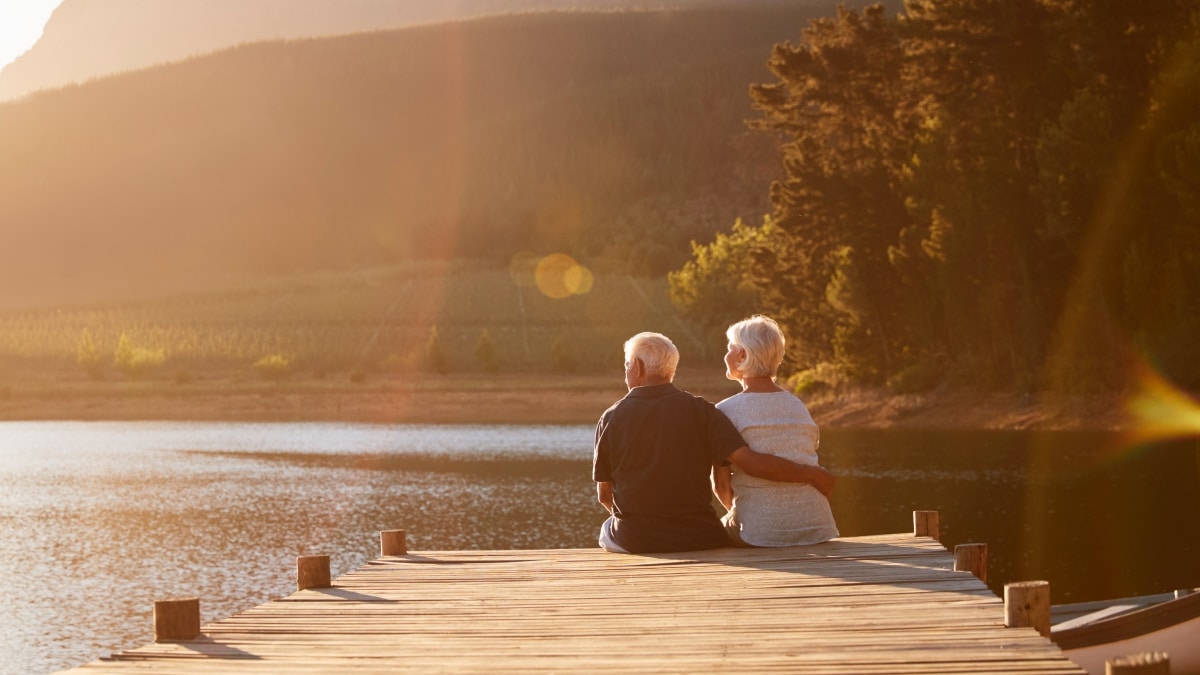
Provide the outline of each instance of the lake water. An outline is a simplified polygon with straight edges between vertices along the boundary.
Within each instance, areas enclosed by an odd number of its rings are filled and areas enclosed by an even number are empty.
[[[591,426],[391,426],[326,424],[117,423],[0,422],[0,616],[0,673],[45,673],[76,665],[152,640],[152,602],[169,597],[199,596],[205,623],[293,592],[296,556],[329,553],[335,577],[378,555],[378,530],[406,528],[410,550],[591,547],[603,517],[590,480]],[[944,543],[988,542],[990,586],[999,593],[1008,581],[1049,579],[1055,603],[1200,587],[1200,444],[1194,441],[1133,447],[1114,434],[1062,433],[855,431],[824,430],[821,459],[840,479],[832,507],[844,536],[911,531],[913,510],[940,510]]]

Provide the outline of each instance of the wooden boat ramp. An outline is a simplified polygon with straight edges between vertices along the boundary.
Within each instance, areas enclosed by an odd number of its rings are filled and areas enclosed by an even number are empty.
[[[196,598],[156,603],[156,642],[79,667],[70,672],[201,673],[591,672],[652,673],[712,672],[897,673],[1084,673],[1049,640],[1049,596],[1035,581],[1032,594],[1004,603],[976,575],[986,575],[986,548],[949,553],[936,539],[936,512],[930,530],[918,511],[915,533],[844,538],[813,546],[775,549],[727,549],[679,554],[627,555],[604,553],[600,549],[406,552],[401,531],[382,532],[382,556],[331,582],[327,555],[298,559],[298,592],[201,627]],[[975,571],[954,571],[979,564]]]

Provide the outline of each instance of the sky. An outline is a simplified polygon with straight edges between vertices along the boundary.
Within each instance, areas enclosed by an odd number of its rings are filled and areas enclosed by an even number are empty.
[[[39,39],[46,22],[55,8],[60,4],[63,0],[0,0],[0,68],[6,65],[26,51]]]

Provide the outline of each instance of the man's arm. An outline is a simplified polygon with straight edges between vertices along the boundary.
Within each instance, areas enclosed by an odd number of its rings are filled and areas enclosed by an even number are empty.
[[[828,498],[831,493],[837,480],[832,474],[819,466],[798,464],[777,456],[755,452],[748,447],[744,446],[734,451],[729,457],[730,461],[748,474],[760,478],[777,482],[804,483],[812,485]]]
[[[727,466],[713,466],[711,476],[712,487],[714,492],[727,511],[732,509],[734,495],[731,484],[731,469]]]
[[[599,503],[605,507],[611,514],[614,508],[612,485],[610,482],[597,482],[597,495]]]

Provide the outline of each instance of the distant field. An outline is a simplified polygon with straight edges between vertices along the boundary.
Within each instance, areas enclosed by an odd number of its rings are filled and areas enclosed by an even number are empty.
[[[622,342],[635,332],[655,329],[673,337],[688,361],[699,362],[704,350],[699,338],[679,320],[665,293],[665,281],[641,279],[622,274],[597,273],[589,292],[561,299],[547,297],[534,286],[520,284],[506,268],[463,262],[437,262],[341,273],[317,274],[266,281],[243,289],[115,305],[0,312],[0,384],[18,378],[67,380],[86,377],[76,360],[81,337],[86,329],[101,357],[104,379],[125,379],[111,364],[121,334],[135,347],[162,351],[164,362],[145,375],[145,379],[189,379],[198,373],[251,373],[253,364],[266,357],[281,356],[293,376],[340,376],[349,373],[413,372],[427,369],[426,350],[432,328],[436,326],[447,372],[598,372],[620,368]],[[494,339],[495,359],[490,369],[476,358],[476,347],[484,330]]]

